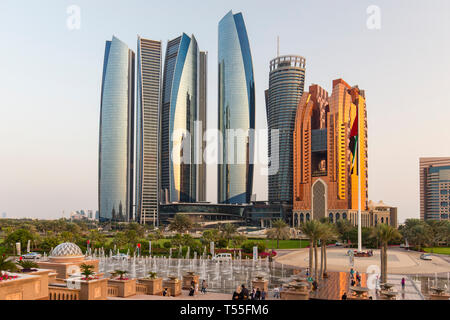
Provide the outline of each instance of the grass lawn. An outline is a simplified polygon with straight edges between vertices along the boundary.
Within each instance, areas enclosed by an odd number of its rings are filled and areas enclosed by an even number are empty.
[[[307,247],[309,245],[309,241],[307,240],[280,240],[279,243],[279,249],[298,249]],[[272,249],[272,245],[275,251],[277,248],[277,241],[275,240],[257,240],[254,242],[264,242],[266,246],[267,249]],[[250,241],[252,241],[251,238]]]
[[[440,254],[450,255],[450,247],[439,247],[435,248],[425,248],[424,251],[429,253],[433,253]]]

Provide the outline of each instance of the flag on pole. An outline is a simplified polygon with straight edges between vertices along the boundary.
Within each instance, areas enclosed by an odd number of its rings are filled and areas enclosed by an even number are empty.
[[[355,118],[351,129],[350,136],[349,148],[352,153],[353,157],[352,159],[351,174],[354,174],[356,169],[356,173],[359,174],[358,170],[358,166],[356,164],[358,145],[358,107],[356,111],[356,116]]]

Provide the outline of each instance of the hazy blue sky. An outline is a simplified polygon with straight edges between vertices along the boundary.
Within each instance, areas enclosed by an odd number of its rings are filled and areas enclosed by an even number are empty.
[[[331,91],[331,80],[342,77],[350,84],[366,90],[369,133],[369,198],[398,206],[400,220],[419,216],[419,183],[418,160],[420,156],[450,156],[450,83],[449,79],[450,69],[450,1],[390,0],[383,1],[347,0],[336,1],[300,0],[163,1],[19,1],[1,0],[0,8],[0,213],[6,212],[9,217],[35,217],[56,218],[74,209],[97,209],[98,134],[100,89],[105,41],[114,34],[135,50],[137,35],[166,42],[184,32],[195,35],[201,49],[209,51],[209,68],[208,127],[217,128],[217,26],[220,19],[230,10],[243,13],[250,39],[256,82],[257,128],[266,128],[264,92],[268,85],[269,62],[276,54],[276,36],[280,36],[281,54],[299,54],[307,58],[306,88],[314,82]],[[66,26],[67,8],[76,4],[81,10],[81,29],[72,31]],[[381,30],[369,30],[366,25],[368,17],[366,10],[371,4],[381,8]],[[260,201],[267,198],[267,179],[255,172],[255,191]],[[209,167],[208,201],[216,201],[216,169]]]

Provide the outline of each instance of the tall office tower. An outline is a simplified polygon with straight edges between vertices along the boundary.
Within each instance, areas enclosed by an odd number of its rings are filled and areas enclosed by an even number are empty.
[[[253,183],[254,136],[252,131],[255,127],[255,89],[252,60],[249,42],[242,13],[234,14],[230,11],[219,23],[219,43],[218,50],[219,72],[219,88],[218,123],[223,142],[219,149],[218,182],[218,203],[249,203],[251,199]]]
[[[195,202],[197,198],[197,175],[195,122],[198,116],[198,71],[199,51],[195,36],[190,37],[184,34],[181,36],[168,42],[165,60],[162,97],[161,118],[161,186],[166,202]]]
[[[423,220],[449,220],[450,212],[450,157],[431,157],[429,158],[420,158],[420,218]]]
[[[133,182],[134,124],[134,90],[135,68],[135,54],[128,46],[113,35],[112,41],[106,41],[101,94],[100,126],[99,141],[99,202],[100,220],[129,221],[132,217]]]
[[[269,89],[265,91],[266,97],[266,111],[268,126],[268,155],[274,172],[269,173],[268,182],[268,194],[270,202],[280,202],[292,204],[293,200],[293,135],[295,124],[295,117],[298,104],[303,93],[305,80],[305,69],[306,59],[300,56],[280,56],[270,61]],[[271,130],[278,130],[278,138],[271,136]]]
[[[207,127],[207,65],[208,53],[206,52],[200,51],[199,58],[199,97],[198,120],[200,125],[197,146],[198,144],[199,148],[197,155],[199,158],[197,185],[198,186],[197,197],[197,201],[202,202],[206,201],[206,185],[207,167],[203,156],[206,146],[206,141],[204,140],[205,134]]]
[[[294,136],[294,189],[293,224],[297,225],[304,221],[312,219],[320,219],[325,217],[334,222],[340,219],[349,220],[355,225],[357,221],[358,209],[358,178],[361,177],[361,209],[364,213],[362,225],[369,226],[368,203],[368,186],[367,119],[365,93],[356,86],[351,88],[343,79],[333,80],[333,91],[330,98],[324,89],[317,85],[310,86],[309,91],[304,93],[297,108]],[[358,155],[356,145],[360,146],[360,160]]]
[[[137,111],[136,164],[136,220],[142,223],[151,223],[156,224],[158,218],[159,208],[158,194],[159,192],[159,133],[159,109],[161,78],[161,42],[142,38],[138,36],[137,47]]]

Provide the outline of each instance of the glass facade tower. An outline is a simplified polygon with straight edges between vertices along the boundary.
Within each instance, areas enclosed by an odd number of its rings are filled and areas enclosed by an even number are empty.
[[[158,146],[159,136],[158,132],[159,122],[159,108],[161,80],[161,42],[138,37],[137,46],[137,93],[136,106],[137,110],[136,115],[137,119],[136,124],[137,128],[136,149],[136,220],[142,223],[156,223],[159,211],[158,193],[159,189],[158,169],[159,165],[159,150]]]
[[[304,90],[305,76],[305,69],[306,59],[300,56],[280,56],[270,61],[269,88],[266,92],[266,111],[268,127],[268,155],[271,160],[271,165],[277,172],[268,176],[268,190],[269,202],[283,202],[292,204],[293,200],[293,135],[295,127],[295,120],[297,107]],[[278,130],[278,140],[271,135],[271,130]]]
[[[230,11],[219,23],[218,59],[219,63],[218,96],[218,122],[219,130],[222,135],[223,142],[219,149],[218,182],[218,203],[249,203],[251,199],[253,180],[253,161],[254,145],[251,130],[255,128],[255,90],[252,59],[248,37],[242,13],[234,14]]]
[[[164,202],[195,202],[197,198],[197,179],[195,122],[198,116],[198,83],[199,51],[195,36],[190,37],[184,34],[181,36],[168,42],[166,53],[162,94],[161,119],[161,187],[163,194]]]
[[[101,221],[109,220],[122,221],[127,221],[133,218],[132,202],[133,194],[134,111],[135,54],[128,46],[113,35],[112,41],[106,41],[101,93],[100,127],[99,138],[99,209],[100,213],[99,217]]]

